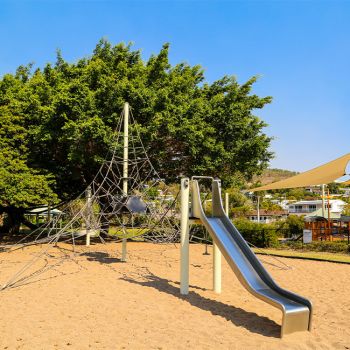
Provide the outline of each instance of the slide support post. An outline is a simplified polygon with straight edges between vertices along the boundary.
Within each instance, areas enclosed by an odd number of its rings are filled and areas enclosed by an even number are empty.
[[[214,242],[213,245],[213,289],[215,293],[221,293],[221,253],[218,247]]]
[[[180,293],[186,296],[189,292],[189,189],[190,187],[189,178],[182,178],[181,181],[181,240],[180,263]]]

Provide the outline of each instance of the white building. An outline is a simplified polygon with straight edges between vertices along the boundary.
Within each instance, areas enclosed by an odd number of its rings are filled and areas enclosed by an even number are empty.
[[[258,218],[258,214],[257,210],[252,211],[248,213],[246,217],[251,221],[256,222],[265,223],[269,223],[288,218],[288,212],[283,210],[270,210],[260,209],[259,214],[259,221]]]
[[[303,200],[288,205],[288,210],[289,214],[298,215],[306,215],[316,211],[322,208],[322,200]],[[340,214],[343,210],[346,203],[344,201],[337,199],[331,199],[329,201],[330,213]],[[325,213],[329,212],[328,211],[328,200],[325,200]]]

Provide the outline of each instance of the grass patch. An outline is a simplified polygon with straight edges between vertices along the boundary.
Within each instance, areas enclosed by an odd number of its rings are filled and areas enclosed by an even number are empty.
[[[112,235],[116,236],[120,238],[136,238],[145,234],[149,232],[149,229],[147,228],[127,228],[125,233],[120,227],[115,227],[111,226],[110,228],[109,226],[109,234]]]
[[[259,248],[253,248],[253,251],[257,254],[269,255],[281,257],[292,258],[305,259],[309,260],[322,261],[334,262],[339,263],[350,264],[350,254],[344,254],[327,252],[315,251],[299,251],[283,249]]]
[[[300,241],[294,242],[296,241],[292,241],[281,244],[275,248],[282,249],[291,249],[299,251],[314,251],[319,252],[342,253],[350,253],[350,247],[347,242],[341,241],[315,241],[311,243],[304,244]]]

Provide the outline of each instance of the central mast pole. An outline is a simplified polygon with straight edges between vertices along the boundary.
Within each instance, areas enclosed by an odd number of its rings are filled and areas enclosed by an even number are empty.
[[[124,138],[123,159],[123,195],[126,196],[128,195],[128,153],[129,133],[128,127],[129,121],[129,104],[126,102],[124,105]]]
[[[124,105],[124,136],[123,159],[123,196],[127,198],[128,192],[128,162],[129,140],[129,104],[126,102]],[[125,236],[122,240],[122,258],[121,260],[125,262],[126,261],[127,253],[127,239]],[[126,230],[124,229],[124,233],[126,233]]]

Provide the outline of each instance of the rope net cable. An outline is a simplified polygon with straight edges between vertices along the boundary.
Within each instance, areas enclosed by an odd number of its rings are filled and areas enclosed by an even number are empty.
[[[173,243],[179,241],[180,234],[179,223],[180,219],[178,198],[179,192],[173,194],[152,165],[141,139],[138,126],[130,108],[128,174],[127,180],[123,176],[123,168],[125,164],[123,143],[124,137],[122,130],[124,115],[122,111],[117,127],[111,150],[101,165],[90,185],[75,199],[65,204],[58,215],[53,216],[51,220],[37,229],[24,236],[20,241],[13,245],[0,246],[1,249],[10,252],[30,246],[43,245],[42,249],[33,254],[29,260],[14,275],[10,276],[4,284],[0,284],[0,290],[11,288],[30,283],[44,273],[57,267],[78,255],[86,254],[88,247],[84,247],[84,239],[88,234],[94,239],[104,243],[108,241],[119,242],[124,239],[141,240],[156,243]],[[193,227],[190,231],[190,241],[194,242],[209,243],[209,237],[200,235],[198,227]],[[123,190],[124,179],[128,184],[128,192],[126,196]],[[208,198],[204,196],[203,203]]]
[[[3,285],[2,289],[16,286],[17,281],[23,283],[26,279],[24,275],[40,259],[49,257],[49,252],[60,242],[72,244],[74,252],[77,248],[76,242],[83,239],[88,234],[103,243],[107,240],[119,242],[123,239],[133,239],[159,243],[172,243],[179,240],[179,217],[177,201],[179,192],[174,195],[158,174],[147,155],[146,150],[142,142],[137,124],[130,108],[129,123],[129,134],[128,175],[127,179],[123,178],[123,167],[125,163],[123,141],[124,135],[122,130],[124,110],[121,114],[115,134],[112,150],[101,165],[96,175],[87,189],[74,200],[65,205],[59,214],[54,216],[51,220],[37,229],[31,232],[14,245],[1,247],[9,252],[32,245],[45,244],[44,248]],[[129,188],[126,196],[123,190],[123,184],[126,179]],[[32,278],[33,272],[28,273],[28,278]]]

